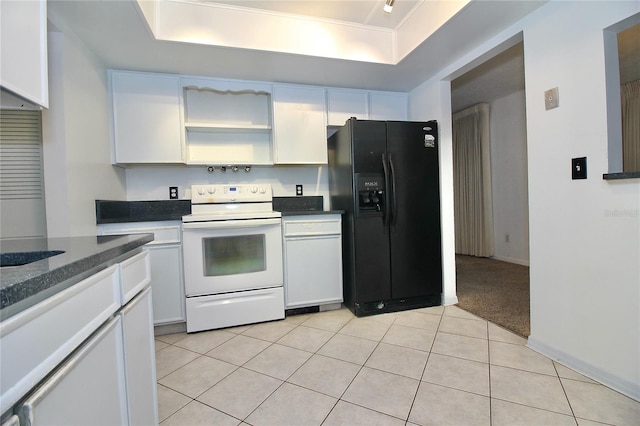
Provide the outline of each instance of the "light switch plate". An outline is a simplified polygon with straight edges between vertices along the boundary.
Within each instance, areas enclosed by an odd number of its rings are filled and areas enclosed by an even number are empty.
[[[579,158],[572,158],[572,179],[587,179],[587,157],[581,157]]]
[[[559,92],[558,87],[555,87],[544,92],[545,98],[545,109],[547,110],[555,108],[559,106]]]

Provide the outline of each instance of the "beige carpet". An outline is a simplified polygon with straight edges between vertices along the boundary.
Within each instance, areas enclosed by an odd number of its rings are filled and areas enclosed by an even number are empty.
[[[457,294],[459,307],[516,333],[524,337],[528,337],[530,333],[529,282],[529,267],[485,258],[461,255],[456,255]]]

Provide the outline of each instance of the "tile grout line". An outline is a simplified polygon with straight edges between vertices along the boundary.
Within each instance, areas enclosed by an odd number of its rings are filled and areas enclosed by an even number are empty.
[[[409,421],[409,419],[417,398],[417,395],[420,390],[421,385],[423,381],[425,371],[429,362],[438,332],[441,323],[444,316],[445,309],[442,309],[442,314],[441,312],[439,320],[434,335],[434,337],[427,353],[427,358],[425,364],[423,368],[422,374],[420,379],[410,407],[409,412],[405,421],[406,425]]]
[[[388,328],[387,330],[380,340],[373,349],[367,358],[362,364],[358,370],[344,390],[337,399],[336,402],[332,408],[327,414],[321,423],[321,425],[326,421],[336,407],[339,402],[344,400],[342,398],[349,388],[353,383],[364,367],[366,363],[378,347],[380,342],[384,336],[388,332]],[[359,317],[355,317],[350,320],[342,326],[339,330],[334,333],[334,336],[338,334],[340,330],[342,330],[348,324],[355,319]],[[351,403],[347,401],[343,402]],[[353,405],[361,406],[357,404]],[[366,406],[361,408],[367,408]],[[354,335],[350,337],[355,337]],[[320,350],[321,348],[317,349]]]
[[[556,364],[551,359],[553,367],[556,372],[556,376],[560,384],[570,409],[575,423],[578,424],[578,423],[573,407],[569,398],[566,392],[566,390],[563,382],[561,378],[559,373],[558,373]]]

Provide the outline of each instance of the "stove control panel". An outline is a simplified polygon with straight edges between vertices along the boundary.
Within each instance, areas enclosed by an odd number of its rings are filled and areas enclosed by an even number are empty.
[[[229,203],[254,202],[272,202],[272,189],[270,184],[243,184],[229,185],[207,184],[205,185],[192,185],[191,190],[192,204],[206,204]]]

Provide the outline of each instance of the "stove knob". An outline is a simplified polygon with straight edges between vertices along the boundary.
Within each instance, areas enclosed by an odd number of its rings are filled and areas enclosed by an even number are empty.
[[[258,192],[258,187],[254,186],[252,186],[251,189],[251,193],[255,193],[254,194]]]
[[[201,196],[205,194],[205,189],[202,187],[198,188],[198,191],[197,191],[200,196],[201,194]]]
[[[215,193],[215,189],[216,191],[215,187],[211,186],[210,185],[207,190],[209,194],[211,194]]]
[[[266,188],[264,187],[260,187],[259,191],[261,195],[262,194],[265,194],[266,192]]]

